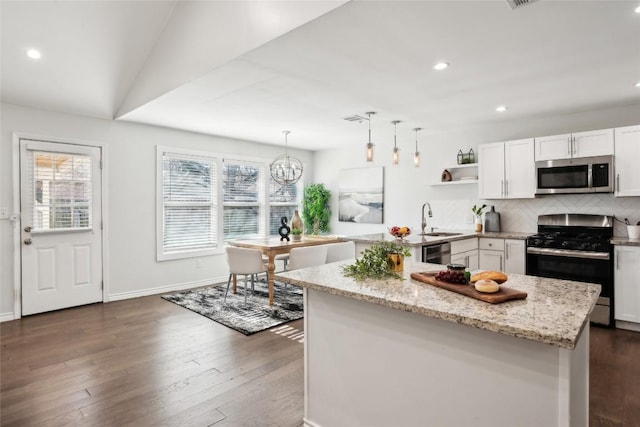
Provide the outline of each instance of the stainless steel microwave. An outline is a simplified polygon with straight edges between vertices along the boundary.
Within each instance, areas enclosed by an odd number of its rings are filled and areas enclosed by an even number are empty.
[[[614,191],[614,181],[613,156],[597,156],[536,162],[536,179],[537,185],[536,194],[584,193],[610,193]]]

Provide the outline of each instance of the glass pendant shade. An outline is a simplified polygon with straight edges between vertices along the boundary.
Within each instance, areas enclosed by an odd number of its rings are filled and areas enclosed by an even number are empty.
[[[364,113],[368,116],[368,135],[369,137],[368,142],[366,146],[366,161],[368,162],[372,162],[374,157],[374,145],[371,141],[371,116],[377,113],[373,112],[366,112],[368,113]]]
[[[418,139],[417,135],[420,130],[422,130],[422,128],[416,128],[412,129],[416,132],[415,151],[414,156],[414,166],[416,167],[420,167],[420,153],[418,150]]]
[[[291,131],[282,131],[285,135],[285,153],[277,157],[270,165],[270,173],[272,178],[279,184],[284,185],[296,183],[301,178],[303,171],[303,166],[301,161],[294,157],[288,155],[287,144],[287,136]]]
[[[399,150],[397,147],[397,131],[396,133],[398,123],[401,123],[401,121],[397,120],[391,122],[394,126],[394,145],[392,159],[392,164],[394,165],[398,165],[399,161]]]
[[[371,162],[373,161],[374,151],[374,144],[373,144],[369,142],[366,147],[366,158],[367,162]]]

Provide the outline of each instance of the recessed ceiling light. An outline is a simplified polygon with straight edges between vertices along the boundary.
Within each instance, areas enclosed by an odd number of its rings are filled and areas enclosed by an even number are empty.
[[[506,106],[501,105],[503,106],[498,106],[496,109],[497,112],[503,112],[507,110],[509,108]]]
[[[633,86],[640,88],[640,82],[638,82]]]
[[[449,67],[449,63],[445,62],[439,62],[433,66],[434,70],[443,70]]]
[[[35,49],[28,49],[26,53],[28,57],[32,58],[33,59],[40,59],[41,57],[41,52]]]
[[[640,6],[638,6],[637,8],[636,6],[635,13],[639,13],[640,15]]]

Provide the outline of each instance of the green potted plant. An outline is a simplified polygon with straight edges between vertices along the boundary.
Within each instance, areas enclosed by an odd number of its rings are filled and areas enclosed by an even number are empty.
[[[483,225],[482,222],[482,217],[483,209],[486,208],[487,204],[483,204],[480,208],[474,204],[472,208],[472,212],[474,213],[475,217],[475,231],[478,232],[482,232]]]
[[[299,228],[295,227],[291,229],[292,240],[295,241],[300,241],[302,236],[303,230]]]
[[[303,210],[302,212],[303,220],[308,232],[315,234],[329,231],[329,223],[331,215],[330,204],[331,192],[321,183],[310,185],[304,188],[303,201]]]
[[[402,278],[397,272],[402,271],[404,257],[412,256],[410,250],[406,247],[400,244],[393,242],[381,241],[373,244],[363,252],[361,257],[356,260],[355,264],[343,266],[343,274],[347,277],[351,277],[359,281],[369,278],[377,279],[388,278]]]

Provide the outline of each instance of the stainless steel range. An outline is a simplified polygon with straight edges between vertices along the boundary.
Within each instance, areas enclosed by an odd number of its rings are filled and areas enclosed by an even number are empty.
[[[591,317],[592,323],[608,326],[614,326],[613,311],[614,298],[613,291],[613,245],[609,242],[613,235],[613,226],[614,220],[612,216],[573,214],[554,214],[538,216],[538,233],[526,238],[526,274],[530,275],[600,284],[602,288],[600,297]]]

